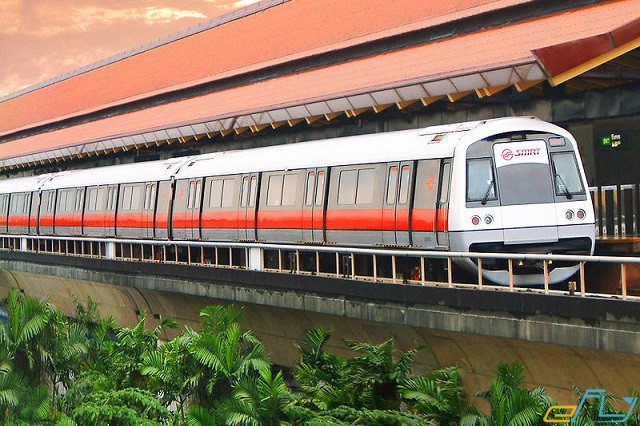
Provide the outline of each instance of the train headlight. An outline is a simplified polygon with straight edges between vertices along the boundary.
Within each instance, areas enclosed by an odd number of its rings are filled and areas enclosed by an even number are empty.
[[[571,220],[573,220],[574,216],[574,212],[571,210],[567,210],[565,214],[566,219]]]
[[[586,217],[586,213],[583,209],[579,209],[576,214],[577,218],[581,220],[584,220]]]
[[[490,225],[492,224],[494,219],[493,218],[491,215],[486,215],[484,218],[484,220],[485,224]]]
[[[472,225],[479,225],[481,218],[479,216],[475,215],[471,218]]]

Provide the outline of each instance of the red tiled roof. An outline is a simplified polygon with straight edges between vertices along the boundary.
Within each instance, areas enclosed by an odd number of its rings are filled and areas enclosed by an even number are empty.
[[[640,25],[640,0],[630,0],[625,2],[607,3],[454,37],[307,71],[219,91],[194,98],[157,106],[72,127],[0,144],[0,159],[123,135],[135,134],[159,128],[167,128],[214,119],[272,110],[280,107],[303,104],[392,87],[396,88],[416,82],[427,82],[456,77],[465,78],[478,73],[526,64],[539,65],[533,51],[587,39],[622,28],[637,29]]]
[[[5,101],[0,103],[0,135],[5,135],[18,130],[119,104],[131,100],[206,81],[210,81],[275,64],[421,28],[425,28],[493,10],[533,1],[529,0],[406,0],[395,2],[384,0],[325,0],[320,4],[315,0],[294,0],[170,43]]]

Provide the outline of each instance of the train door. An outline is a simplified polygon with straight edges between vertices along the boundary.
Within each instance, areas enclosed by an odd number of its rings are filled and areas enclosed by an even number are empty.
[[[157,191],[157,183],[146,183],[144,188],[143,215],[142,221],[143,237],[148,238],[154,238],[156,197]]]
[[[387,165],[387,174],[385,194],[385,200],[383,210],[383,240],[384,244],[397,245],[408,245],[411,243],[410,238],[410,208],[413,183],[413,162],[394,162]]]
[[[118,185],[113,185],[108,187],[107,191],[106,210],[104,225],[105,235],[110,236],[116,236],[116,209],[118,198]]]
[[[53,228],[53,223],[56,199],[56,190],[47,190],[41,194],[41,199],[40,212],[38,222],[38,230],[40,235],[51,235],[54,233]]]
[[[451,172],[451,159],[443,159],[441,165],[437,207],[436,210],[436,243],[439,248],[448,248],[449,244],[448,229],[448,217],[450,188]]]
[[[190,179],[180,180],[176,182],[176,200],[174,201],[173,222],[173,236],[177,239],[184,239],[191,240],[200,238],[200,214],[202,187],[202,177],[195,179]]]
[[[411,236],[413,245],[422,248],[431,249],[435,249],[437,245],[436,240],[436,228],[438,195],[440,179],[440,174],[441,160],[436,159],[432,160],[421,160],[417,163],[417,167],[415,175],[414,194],[413,205],[411,217]]]
[[[84,188],[76,188],[76,194],[74,210],[73,215],[73,222],[72,235],[81,235],[83,228],[82,224],[83,218],[84,196],[85,192]]]
[[[242,175],[242,181],[240,205],[238,212],[238,222],[239,226],[238,233],[238,238],[241,240],[256,240],[256,216],[257,194],[259,175],[256,173]]]
[[[40,212],[40,208],[39,210],[41,196],[39,192],[35,191],[30,194],[31,200],[31,204],[29,220],[29,235],[38,235],[38,219]]]
[[[306,179],[305,197],[303,209],[303,235],[302,237],[304,242],[324,242],[324,218],[326,194],[326,184],[327,168],[312,168],[307,170]]]
[[[157,194],[157,202],[155,212],[155,229],[154,233],[156,238],[164,239],[168,239],[168,222],[170,207],[170,202],[172,198],[172,194],[171,190],[172,186],[171,181],[160,181],[158,187]]]
[[[0,233],[5,234],[7,231],[7,221],[9,201],[9,194],[0,194]]]

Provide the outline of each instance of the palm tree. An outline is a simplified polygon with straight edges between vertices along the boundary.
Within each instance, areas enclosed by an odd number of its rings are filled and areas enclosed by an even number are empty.
[[[415,401],[415,410],[426,415],[440,425],[448,425],[459,424],[464,398],[461,388],[459,369],[458,367],[450,367],[442,369],[428,372],[421,376],[409,379],[399,386],[399,390],[402,396],[406,399]]]
[[[46,343],[51,340],[53,330],[51,326],[57,309],[47,299],[41,300],[25,297],[22,293],[11,289],[8,294],[5,304],[8,314],[8,321],[0,326],[0,344],[6,348],[9,356],[13,361],[16,368],[20,371],[34,384],[41,383],[46,369],[46,365],[50,360],[50,355]]]
[[[476,393],[476,395],[487,399],[491,406],[491,414],[487,416],[483,414],[474,406],[469,406],[464,409],[462,414],[461,425],[466,426],[494,426],[519,425],[524,426],[543,425],[543,417],[548,408],[554,403],[542,386],[531,391],[520,387],[524,384],[523,373],[523,365],[517,362],[509,364],[503,362],[498,365],[496,378],[492,382],[489,390]]]

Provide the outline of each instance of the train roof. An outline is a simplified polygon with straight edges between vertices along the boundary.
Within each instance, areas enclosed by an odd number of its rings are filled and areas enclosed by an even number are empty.
[[[54,175],[49,173],[40,175],[0,180],[0,193],[28,192],[37,191],[41,188],[42,184],[53,177]]]
[[[176,178],[187,178],[212,175],[224,175],[274,170],[287,170],[318,167],[433,158],[442,158],[452,156],[461,134],[477,126],[481,122],[468,122],[420,129],[336,138],[327,140],[282,145],[260,148],[209,154],[196,157],[178,171]]]
[[[183,157],[164,160],[62,172],[40,176],[0,180],[0,193],[42,190],[71,187],[169,180],[173,177],[186,178],[268,171],[287,170],[317,167],[452,157],[456,148],[490,136],[506,132],[531,130],[569,134],[558,126],[530,117],[509,117],[496,119],[435,126],[419,129],[336,138],[332,139],[242,150],[220,152],[190,157]]]
[[[82,186],[91,186],[109,184],[136,183],[136,182],[169,180],[174,175],[176,170],[182,164],[189,161],[192,157],[182,157],[158,161],[153,161],[140,163],[126,164],[73,171],[56,174],[42,186],[42,190]]]

